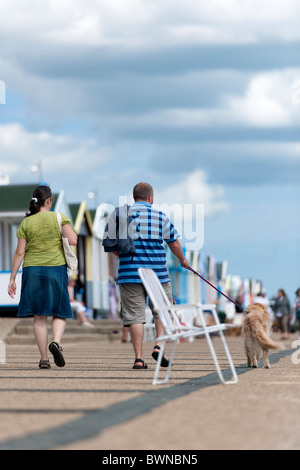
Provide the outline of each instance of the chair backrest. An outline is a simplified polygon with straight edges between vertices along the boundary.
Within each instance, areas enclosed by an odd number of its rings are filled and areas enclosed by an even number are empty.
[[[148,268],[139,268],[138,271],[140,277],[143,283],[147,293],[154,307],[157,311],[161,320],[165,330],[168,334],[172,333],[181,329],[181,325],[175,312],[170,310],[171,304],[156,274],[152,269]]]

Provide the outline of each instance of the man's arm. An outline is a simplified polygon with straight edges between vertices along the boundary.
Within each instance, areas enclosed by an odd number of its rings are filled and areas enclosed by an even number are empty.
[[[178,239],[175,241],[167,244],[173,254],[177,257],[180,263],[183,268],[187,268],[189,265],[188,261],[185,258],[183,252],[182,247]]]

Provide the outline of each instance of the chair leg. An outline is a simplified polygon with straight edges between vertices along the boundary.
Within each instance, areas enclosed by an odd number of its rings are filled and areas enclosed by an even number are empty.
[[[222,340],[223,346],[228,360],[232,375],[232,380],[226,381],[221,371],[217,357],[214,348],[209,332],[207,330],[202,311],[201,312],[201,308],[199,312],[201,318],[203,322],[205,335],[217,370],[217,372],[221,382],[226,385],[232,384],[236,384],[238,381],[237,375],[231,357],[223,332],[220,328],[219,333]],[[213,316],[216,324],[220,326],[219,318],[213,310]]]
[[[163,341],[161,345],[158,357],[154,375],[153,384],[153,385],[160,384],[165,382],[165,380],[158,380],[158,377],[160,369],[160,365],[162,357],[164,352],[165,342]]]
[[[225,384],[234,384],[238,382],[238,380],[235,368],[232,360],[231,355],[226,342],[223,331],[220,330],[220,336],[222,340],[223,346],[228,360],[232,375],[232,380],[230,381],[225,382]]]
[[[206,332],[205,334],[214,361],[217,371],[219,377],[221,382],[226,385],[233,384],[237,383],[237,377],[234,366],[233,365],[231,359],[230,354],[227,354],[228,349],[226,347],[225,351],[230,364],[231,371],[233,376],[233,379],[228,381],[225,380],[221,370],[219,364],[209,333]],[[220,333],[222,333],[221,330]]]
[[[178,340],[173,341],[173,345],[170,358],[169,359],[169,363],[164,379],[160,380],[158,380],[158,376],[160,369],[160,364],[162,357],[164,353],[165,345],[165,341],[163,341],[160,350],[154,375],[154,378],[152,384],[154,385],[167,383],[168,382],[172,366],[176,348],[178,341]]]
[[[229,381],[223,383],[230,384],[234,384],[238,382],[238,380],[236,372],[231,356],[223,331],[220,329],[219,333],[221,338],[226,355],[226,356],[228,360],[232,375],[232,379],[233,380]],[[213,314],[216,324],[220,325],[220,321],[216,311],[213,311]]]

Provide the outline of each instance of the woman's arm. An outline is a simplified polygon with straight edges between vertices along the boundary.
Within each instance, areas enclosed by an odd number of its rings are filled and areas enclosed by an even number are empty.
[[[66,224],[62,226],[62,233],[63,237],[68,239],[70,245],[75,246],[77,245],[77,239],[78,239],[77,235],[71,226],[67,224]]]
[[[10,279],[8,287],[8,294],[9,294],[12,299],[16,293],[16,286],[15,279],[24,258],[26,249],[27,241],[24,239],[18,238],[18,241],[16,250],[14,255],[11,273]]]

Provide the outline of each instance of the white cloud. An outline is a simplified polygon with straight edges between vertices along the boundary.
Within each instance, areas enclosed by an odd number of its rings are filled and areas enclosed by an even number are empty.
[[[203,248],[205,235],[205,219],[230,210],[230,205],[225,199],[225,193],[224,188],[220,185],[210,185],[207,181],[207,177],[205,172],[201,170],[197,170],[185,176],[182,180],[163,189],[155,191],[154,207],[155,207],[167,214],[174,224],[184,244],[188,250],[199,250]]]
[[[25,3],[21,0],[9,0],[0,4],[0,31],[11,38],[12,43],[17,37],[23,40],[48,40],[63,44],[92,45],[118,45],[122,47],[153,47],[163,43],[205,43],[250,43],[277,38],[287,40],[300,39],[300,32],[298,22],[300,7],[297,0],[278,0],[274,3],[267,0],[212,0],[208,2],[189,0],[165,0],[161,2],[154,0],[87,0],[83,2],[79,0],[45,0],[41,2],[29,0]]]
[[[230,97],[228,100],[229,107],[234,115],[239,119],[248,124],[256,126],[288,126],[299,122],[299,114],[297,109],[292,106],[292,95],[291,88],[293,81],[299,74],[299,70],[284,70],[280,71],[274,71],[262,73],[253,76],[243,97]]]
[[[170,207],[173,204],[178,204],[182,206],[185,204],[195,205],[200,204],[204,205],[204,210],[205,216],[210,217],[222,212],[226,212],[230,209],[230,205],[225,199],[225,192],[223,186],[219,185],[210,185],[207,180],[207,174],[202,170],[197,170],[187,175],[185,175],[183,179],[175,184],[171,185],[166,188],[155,193],[155,201],[159,204],[168,204]]]
[[[161,109],[148,109],[135,114],[120,114],[105,117],[105,122],[112,127],[123,129],[133,128],[137,130],[141,129],[200,128],[220,126],[225,127],[278,127],[297,126],[300,122],[299,106],[293,105],[293,92],[292,85],[296,77],[300,77],[300,69],[285,69],[248,75],[248,83],[243,91],[238,94],[224,94],[217,103],[208,107],[191,106],[190,101],[188,107],[161,107]],[[198,73],[199,81],[207,79],[206,73]],[[222,86],[222,81],[220,77],[219,83],[215,81],[215,86]],[[194,88],[196,93],[196,85],[192,83]],[[236,78],[232,72],[232,79]],[[214,92],[213,86],[210,92]]]
[[[0,156],[1,154],[0,167],[1,173],[7,174],[11,179],[22,178],[26,179],[29,175],[31,164],[42,162],[44,173],[48,179],[55,180],[56,178],[68,180],[72,179],[72,174],[81,174],[81,172],[92,170],[97,165],[98,168],[108,160],[109,156],[105,149],[99,147],[97,142],[91,139],[83,140],[68,136],[55,135],[48,132],[30,132],[20,125],[21,124],[13,124],[0,125]]]

